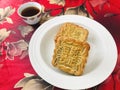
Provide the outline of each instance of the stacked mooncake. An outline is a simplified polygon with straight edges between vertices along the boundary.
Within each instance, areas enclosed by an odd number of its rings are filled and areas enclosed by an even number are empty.
[[[70,74],[78,76],[83,74],[84,70],[87,60],[90,48],[90,46],[88,42],[87,43],[88,33],[89,33],[88,30],[78,25],[73,23],[67,22],[68,23],[63,23],[60,28],[60,29],[57,34],[55,38],[55,46],[54,53],[52,61],[52,65],[65,72],[69,74]]]

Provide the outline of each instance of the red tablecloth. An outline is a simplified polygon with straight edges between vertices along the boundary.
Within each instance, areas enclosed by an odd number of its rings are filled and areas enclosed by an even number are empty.
[[[95,20],[99,22],[107,28],[110,32],[114,38],[116,42],[118,51],[118,59],[117,64],[114,70],[110,76],[102,83],[90,89],[93,90],[120,90],[120,24],[120,1],[118,0],[65,0],[65,4],[64,6],[60,5],[53,4],[49,4],[49,0],[17,0],[19,1],[13,0],[0,0],[0,90],[21,90],[22,87],[24,89],[22,90],[42,90],[42,88],[46,88],[46,90],[56,89],[61,90],[58,88],[54,87],[51,85],[42,80],[36,73],[32,67],[28,56],[28,46],[31,36],[35,30],[37,26],[36,27],[27,25],[26,23],[22,21],[22,19],[18,16],[17,11],[18,7],[23,3],[31,1],[35,1],[40,3],[44,5],[45,9],[45,11],[50,11],[51,16],[55,16],[66,10],[67,8],[74,7],[82,6],[82,7],[86,8],[86,10],[93,18]],[[63,1],[64,1],[64,0],[60,0]]]

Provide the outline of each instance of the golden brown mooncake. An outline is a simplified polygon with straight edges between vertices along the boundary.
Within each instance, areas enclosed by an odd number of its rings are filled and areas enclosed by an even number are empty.
[[[83,28],[83,27],[80,26],[73,23],[67,22],[63,24],[62,24],[59,31],[56,36],[55,38],[55,42],[57,42],[57,39],[62,36],[63,36],[77,40],[82,41],[82,42],[86,41],[86,40],[88,36],[88,30]]]
[[[77,76],[82,74],[84,70],[85,65],[87,61],[88,54],[90,47],[88,43],[86,42],[82,42],[74,40],[74,39],[62,37],[59,37],[55,46],[53,58],[52,63],[52,65],[58,68],[63,71],[73,75],[76,75]]]

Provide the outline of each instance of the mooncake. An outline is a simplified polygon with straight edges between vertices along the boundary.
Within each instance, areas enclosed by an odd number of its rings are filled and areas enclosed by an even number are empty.
[[[84,69],[87,61],[88,55],[90,49],[90,45],[86,42],[84,42],[73,39],[65,37],[60,37],[57,40],[56,44],[55,42],[54,56],[53,54],[52,64],[55,68],[56,67],[61,70],[69,74],[78,76],[83,74]]]
[[[63,23],[60,27],[60,29],[57,34],[55,38],[55,42],[57,42],[57,39],[60,37],[65,37],[70,38],[81,41],[83,42],[87,40],[88,34],[88,30],[76,24],[69,22],[65,22],[67,23]]]

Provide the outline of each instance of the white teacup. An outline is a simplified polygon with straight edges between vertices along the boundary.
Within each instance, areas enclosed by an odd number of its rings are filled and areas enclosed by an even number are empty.
[[[42,5],[36,2],[29,2],[22,4],[18,9],[18,15],[23,18],[23,20],[27,23],[31,25],[33,25],[39,22],[41,18],[42,14]]]

